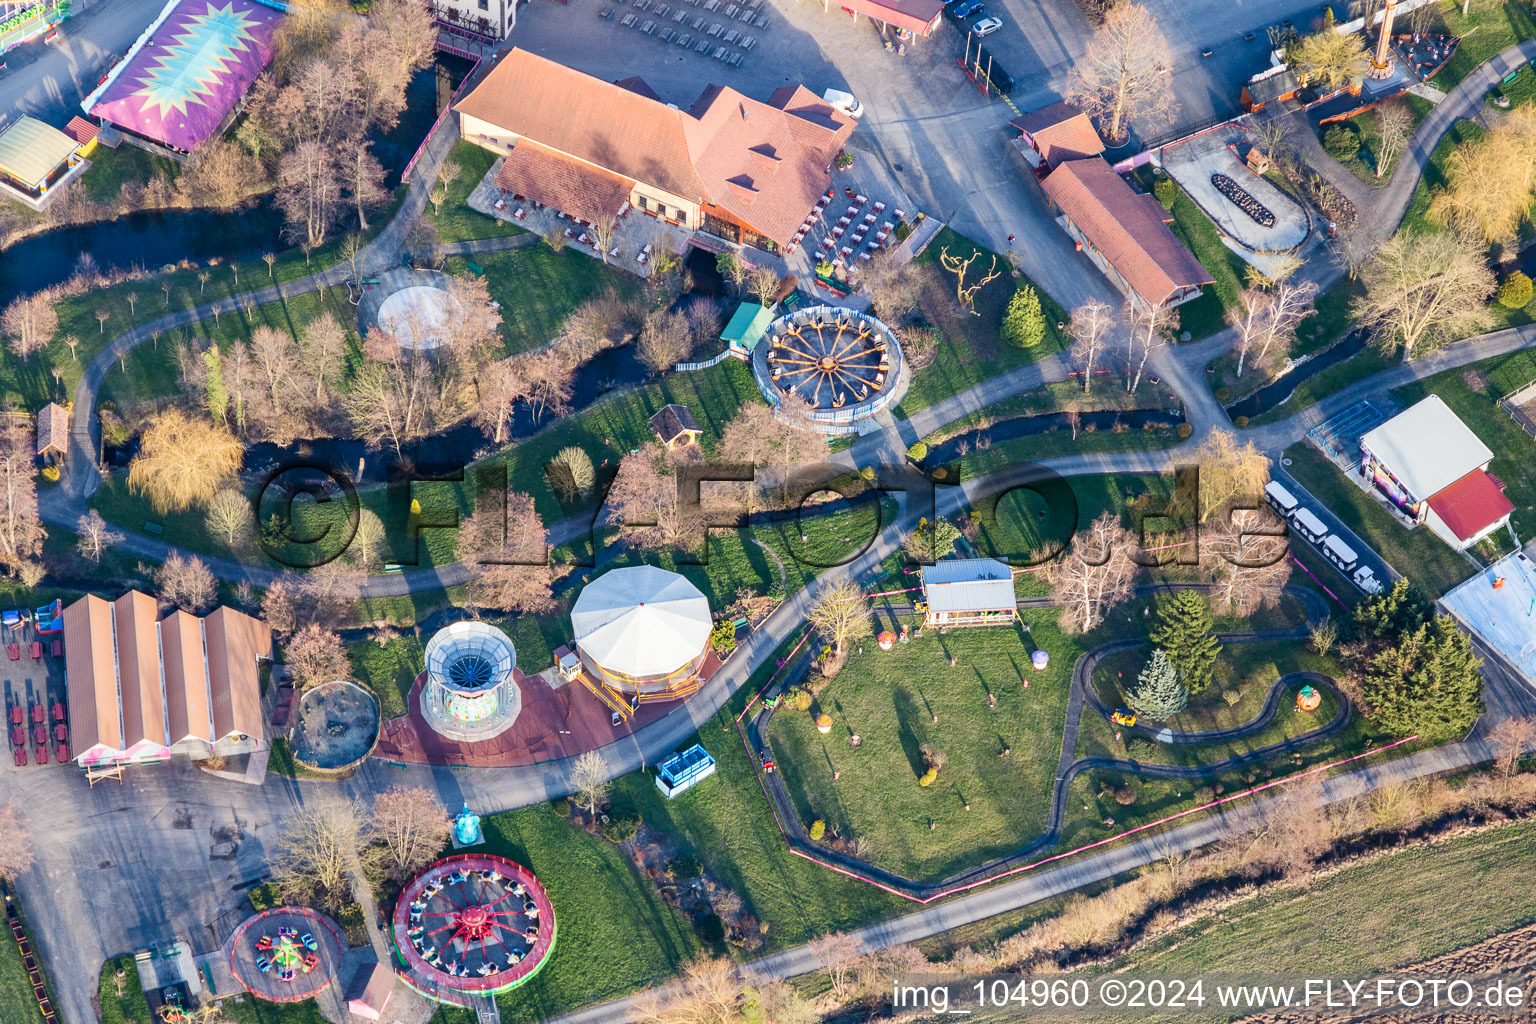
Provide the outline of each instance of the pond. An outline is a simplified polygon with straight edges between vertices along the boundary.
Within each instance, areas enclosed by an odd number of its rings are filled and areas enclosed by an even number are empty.
[[[924,464],[936,466],[960,457],[963,449],[968,452],[977,450],[980,443],[994,443],[1056,431],[1069,431],[1073,430],[1068,413],[1058,412],[1000,420],[988,427],[966,432],[929,448]],[[1145,410],[1085,412],[1081,414],[1077,430],[1113,431],[1117,424],[1133,430],[1175,424],[1183,421],[1181,410],[1143,409]]]
[[[1368,331],[1357,329],[1335,344],[1274,381],[1226,408],[1227,415],[1234,419],[1241,415],[1252,419],[1281,405],[1290,398],[1301,383],[1357,354],[1365,348],[1369,340]]]
[[[255,258],[287,247],[280,235],[284,219],[268,197],[258,205],[232,214],[206,210],[171,210],[138,212],[107,221],[59,228],[18,242],[0,252],[0,305],[68,278],[80,253],[89,251],[102,269],[156,268],[185,260],[204,262],[214,257],[227,261]],[[407,90],[407,106],[394,130],[373,136],[373,151],[388,173],[388,186],[398,185],[401,173],[456,87],[469,72],[472,62],[450,55],[438,55],[436,63],[415,74]]]

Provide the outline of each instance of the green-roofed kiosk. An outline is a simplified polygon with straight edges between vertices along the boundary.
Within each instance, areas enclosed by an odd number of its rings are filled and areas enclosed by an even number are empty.
[[[23,116],[0,132],[0,182],[32,199],[38,199],[69,170],[77,144],[70,136],[35,118]]]
[[[722,340],[728,343],[728,350],[732,356],[742,359],[749,359],[753,350],[764,334],[767,327],[774,319],[771,311],[758,303],[744,302],[738,308],[722,333]]]

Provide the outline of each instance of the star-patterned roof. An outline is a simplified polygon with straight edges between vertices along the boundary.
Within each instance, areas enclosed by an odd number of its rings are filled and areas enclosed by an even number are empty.
[[[187,152],[214,133],[272,58],[272,38],[283,14],[254,0],[173,0],[113,73],[82,105],[88,112],[131,131]]]

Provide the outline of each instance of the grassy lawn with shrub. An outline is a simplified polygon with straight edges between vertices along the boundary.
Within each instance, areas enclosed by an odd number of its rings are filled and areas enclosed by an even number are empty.
[[[1347,123],[1357,130],[1363,151],[1371,154],[1372,162],[1368,162],[1361,154],[1339,162],[1359,179],[1374,188],[1384,187],[1391,181],[1392,175],[1402,158],[1401,150],[1384,166],[1378,177],[1374,161],[1380,151],[1380,134],[1374,113],[1368,112],[1350,119]],[[1430,101],[1415,95],[1406,93],[1396,99],[1408,108],[1412,116],[1410,138],[1420,123],[1434,106]]]
[[[568,315],[585,300],[610,289],[624,297],[637,293],[640,280],[568,246],[557,253],[541,242],[518,249],[475,255],[472,260],[483,269],[490,296],[498,302],[503,322],[501,329],[509,355],[545,346],[555,339]],[[461,276],[468,275],[467,258],[454,257],[447,260],[446,271]]]
[[[1176,308],[1180,331],[1189,333],[1193,339],[1203,338],[1226,328],[1225,310],[1238,307],[1248,265],[1221,241],[1220,230],[1187,194],[1179,190],[1172,209],[1172,231],[1190,250],[1213,278],[1215,283],[1204,285],[1201,296]]]
[[[81,177],[78,184],[94,202],[114,204],[119,197],[123,183],[145,184],[158,174],[173,184],[181,172],[180,165],[166,157],[160,156],[136,145],[121,145],[113,150],[99,144],[90,157],[91,166]]]
[[[1046,327],[1044,340],[1029,350],[1008,346],[1000,338],[1001,318],[1017,286],[1034,285],[1027,276],[1011,279],[1006,258],[947,228],[943,228],[914,263],[925,279],[925,302],[955,304],[955,275],[942,267],[940,256],[944,250],[962,260],[979,253],[966,278],[970,284],[984,277],[994,257],[1002,274],[975,294],[975,316],[959,312],[932,317],[941,341],[933,364],[913,374],[911,386],[898,408],[907,416],[1000,374],[1034,362],[1068,348],[1071,343],[1064,331],[1057,330],[1056,323],[1066,323],[1067,313],[1044,291],[1036,286]]]
[[[445,243],[525,234],[525,229],[479,212],[468,205],[468,198],[498,158],[495,154],[464,140],[458,140],[447,159],[460,167],[458,175],[448,188],[441,204],[429,201],[423,215],[425,220],[435,226],[439,243]],[[441,186],[434,184],[433,197],[442,194]]]

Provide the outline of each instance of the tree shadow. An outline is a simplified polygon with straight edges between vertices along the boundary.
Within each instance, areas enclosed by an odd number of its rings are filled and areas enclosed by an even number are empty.
[[[912,693],[904,687],[897,687],[892,696],[898,724],[898,739],[915,777],[919,777],[927,770],[921,748],[923,740],[923,723],[932,714],[924,715]]]

